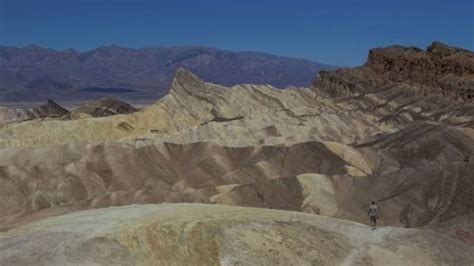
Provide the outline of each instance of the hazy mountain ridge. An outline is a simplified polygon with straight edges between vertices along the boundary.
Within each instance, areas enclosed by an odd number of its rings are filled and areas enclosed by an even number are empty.
[[[143,99],[151,97],[155,98],[165,93],[171,82],[174,71],[180,67],[184,67],[211,82],[224,85],[233,85],[241,83],[268,84],[282,88],[289,86],[304,86],[308,85],[316,73],[321,70],[336,69],[332,66],[315,63],[308,60],[291,58],[256,52],[234,52],[218,49],[199,46],[189,46],[162,48],[148,48],[134,49],[115,46],[102,47],[86,52],[79,52],[75,50],[64,50],[60,51],[34,46],[29,46],[21,48],[0,46],[0,101],[12,101],[45,100],[54,96],[54,100],[72,100],[97,97],[106,93],[108,88],[126,89],[130,91],[123,93],[118,93],[123,98]],[[97,91],[93,93],[83,90],[88,87],[99,88],[104,88],[104,93]]]

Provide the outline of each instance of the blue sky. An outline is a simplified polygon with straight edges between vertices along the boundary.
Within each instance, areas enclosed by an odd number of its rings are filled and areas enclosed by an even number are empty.
[[[391,1],[381,0],[260,0],[155,0],[0,0],[0,45],[23,46],[32,44],[59,49],[73,48],[84,51],[111,44],[135,48],[183,45],[202,45],[233,50],[252,50],[308,59],[320,62],[341,65],[358,65],[366,60],[368,49],[397,43],[424,48],[434,40],[439,40],[448,44],[474,50],[474,0],[395,0]]]

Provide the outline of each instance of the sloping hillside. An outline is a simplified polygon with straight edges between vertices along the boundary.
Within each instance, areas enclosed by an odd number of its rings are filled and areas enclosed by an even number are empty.
[[[387,227],[373,231],[367,226],[342,220],[292,212],[250,208],[195,204],[163,204],[159,205],[137,205],[79,212],[52,218],[17,228],[5,233],[0,233],[0,263],[6,265],[36,264],[49,265],[79,264],[86,265],[231,265],[454,265],[470,265],[474,260],[474,247],[430,230]]]
[[[390,226],[379,233],[382,240],[374,246],[370,239],[356,244],[351,240],[353,231],[368,233],[366,227],[343,221],[341,238],[329,252],[330,261],[317,254],[301,258],[303,264],[313,260],[331,264],[353,262],[376,264],[383,258],[390,258],[389,264],[472,263],[471,251],[474,237],[473,227],[474,198],[471,189],[474,185],[474,104],[467,94],[472,76],[469,71],[471,62],[453,54],[461,53],[471,57],[471,52],[434,43],[427,51],[397,46],[374,50],[364,66],[320,73],[309,88],[292,87],[282,90],[266,85],[245,84],[228,87],[205,82],[187,70],[177,69],[169,93],[147,108],[134,113],[95,118],[85,117],[73,120],[37,120],[0,125],[0,227],[13,232],[21,225],[42,220],[47,217],[88,209],[134,204],[180,202],[231,205],[302,212],[332,217],[324,218],[291,213],[291,217],[311,217],[339,224],[338,218],[367,223],[366,208],[371,201],[377,201],[381,210],[380,226]],[[290,218],[281,226],[256,234],[271,235],[289,229],[291,234],[308,236],[297,240],[303,254],[320,239],[313,239],[306,233],[311,229]],[[416,77],[403,79],[405,67],[424,68],[427,76],[435,76],[430,84]],[[155,248],[135,246],[140,254],[173,247],[174,241],[155,242],[154,235],[151,239]],[[425,59],[435,65],[447,60],[454,71],[439,72],[438,68],[425,67]],[[248,260],[242,255],[243,262],[259,262],[260,242],[257,247],[241,248],[253,254]],[[272,249],[292,257],[298,248],[292,244],[280,251],[272,244]],[[180,250],[170,258],[158,256],[159,263],[180,262]],[[74,213],[47,221],[64,221],[66,227]],[[115,210],[120,213],[133,209],[162,208],[133,206]],[[212,262],[226,264],[226,260],[212,253]],[[208,228],[216,238],[223,237],[221,229]],[[58,263],[68,255],[52,255],[51,262]],[[254,224],[250,221],[242,228],[259,228],[260,220]],[[457,87],[445,87],[448,79],[461,85]],[[130,238],[143,237],[142,232],[134,231]],[[201,252],[215,251],[221,248],[206,247]],[[164,218],[157,215],[159,227],[164,224]],[[449,60],[434,56],[433,51],[443,56],[448,55]],[[207,207],[194,207],[200,212],[206,213]],[[216,207],[216,210],[236,210],[230,207]],[[95,211],[78,213],[86,217]],[[8,247],[11,240],[0,240]],[[182,231],[170,235],[180,238]],[[126,259],[135,260],[131,252]],[[31,248],[20,243],[20,249]],[[408,230],[393,227],[418,228]],[[39,247],[31,246],[32,253]]]

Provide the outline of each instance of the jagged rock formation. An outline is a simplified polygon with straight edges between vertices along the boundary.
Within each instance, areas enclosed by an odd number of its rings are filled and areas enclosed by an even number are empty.
[[[9,123],[25,121],[34,119],[43,118],[55,118],[64,117],[68,115],[69,111],[58,104],[52,100],[48,100],[47,103],[38,107],[22,108],[18,108],[0,107],[0,123]]]
[[[344,89],[331,89],[332,95],[359,94],[372,91],[376,88],[383,88],[392,90],[395,85],[406,91],[415,92],[420,96],[429,97],[438,96],[460,102],[472,102],[474,98],[474,53],[465,49],[450,47],[439,42],[434,42],[426,51],[413,47],[392,46],[384,48],[378,48],[370,50],[367,62],[364,66],[350,69],[340,69],[334,73],[323,72],[321,78],[335,86],[348,86]],[[321,86],[327,89],[331,87]]]
[[[249,208],[194,204],[132,205],[133,206],[78,212],[19,227],[6,233],[0,233],[0,264],[5,265],[63,265],[72,263],[87,265],[270,265],[342,265],[349,264],[372,265],[470,265],[474,260],[474,247],[430,230],[406,229],[387,227],[372,232],[368,226],[347,221],[291,212]]]
[[[435,42],[424,51],[416,48],[407,48],[399,46],[393,46],[388,48],[378,49],[374,49],[369,52],[369,58],[366,65],[379,75],[382,75],[389,80],[393,82],[411,82],[419,85],[418,89],[426,96],[435,92],[451,99],[465,101],[474,101],[474,55],[472,52],[458,48],[450,47],[439,42]]]
[[[37,107],[0,107],[0,123],[13,123],[37,119],[52,118],[59,118],[63,120],[72,119],[80,119],[90,117],[102,117],[120,114],[128,114],[139,111],[138,109],[123,101],[108,97],[95,101],[87,102],[70,111],[64,108],[54,101],[50,100],[45,104]]]
[[[394,132],[402,127],[394,123],[376,123],[380,118],[372,114],[355,110],[348,110],[343,106],[335,105],[332,100],[319,97],[316,91],[306,88],[291,88],[279,90],[269,86],[241,85],[228,88],[212,84],[206,83],[187,71],[180,69],[176,74],[170,93],[162,98],[156,103],[139,112],[127,116],[119,115],[106,119],[97,119],[68,121],[66,128],[64,123],[57,121],[32,121],[27,124],[9,125],[9,129],[0,142],[0,147],[20,147],[67,143],[78,141],[90,142],[121,139],[126,140],[144,139],[186,143],[212,140],[229,146],[244,146],[268,142],[272,143],[297,142],[313,140],[335,141],[348,144],[361,140],[380,132]],[[126,130],[120,125],[126,125],[134,130]],[[353,130],[362,126],[367,127],[362,130]],[[36,131],[34,136],[29,135],[32,130]],[[51,138],[51,134],[56,134],[58,138]],[[82,127],[85,122],[88,127]]]
[[[474,198],[470,188],[474,185],[474,103],[467,97],[460,97],[459,90],[469,91],[468,82],[454,90],[443,82],[451,79],[470,80],[470,61],[461,58],[471,58],[472,52],[446,47],[435,42],[426,52],[412,48],[393,47],[373,50],[365,66],[320,73],[310,88],[290,88],[279,90],[272,87],[246,84],[229,88],[205,82],[184,69],[177,70],[169,93],[147,108],[130,114],[64,121],[60,120],[32,121],[3,125],[0,130],[0,227],[6,230],[21,224],[72,211],[137,203],[188,202],[213,203],[298,211],[366,222],[366,206],[371,201],[378,201],[382,211],[381,225],[413,227],[427,226],[459,242],[470,244],[474,236],[473,227],[460,226],[459,219],[472,224],[474,208]],[[417,69],[425,69],[426,74],[405,76]],[[450,65],[432,70],[428,65]],[[425,77],[434,74],[435,78],[428,84]],[[432,239],[444,239],[435,234]]]
[[[123,101],[109,97],[101,99],[97,101],[91,102],[86,103],[78,107],[71,112],[71,118],[84,118],[84,116],[97,117],[102,117],[120,114],[127,114],[132,113],[138,111],[135,107]]]

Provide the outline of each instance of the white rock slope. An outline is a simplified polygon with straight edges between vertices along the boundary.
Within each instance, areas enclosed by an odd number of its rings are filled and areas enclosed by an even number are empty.
[[[286,211],[215,205],[189,204],[162,204],[157,205],[135,205],[83,211],[46,219],[40,222],[22,226],[5,233],[0,233],[0,265],[7,265],[455,265],[472,265],[474,261],[474,247],[430,230],[393,228],[388,227],[372,231],[367,225],[326,217]]]

